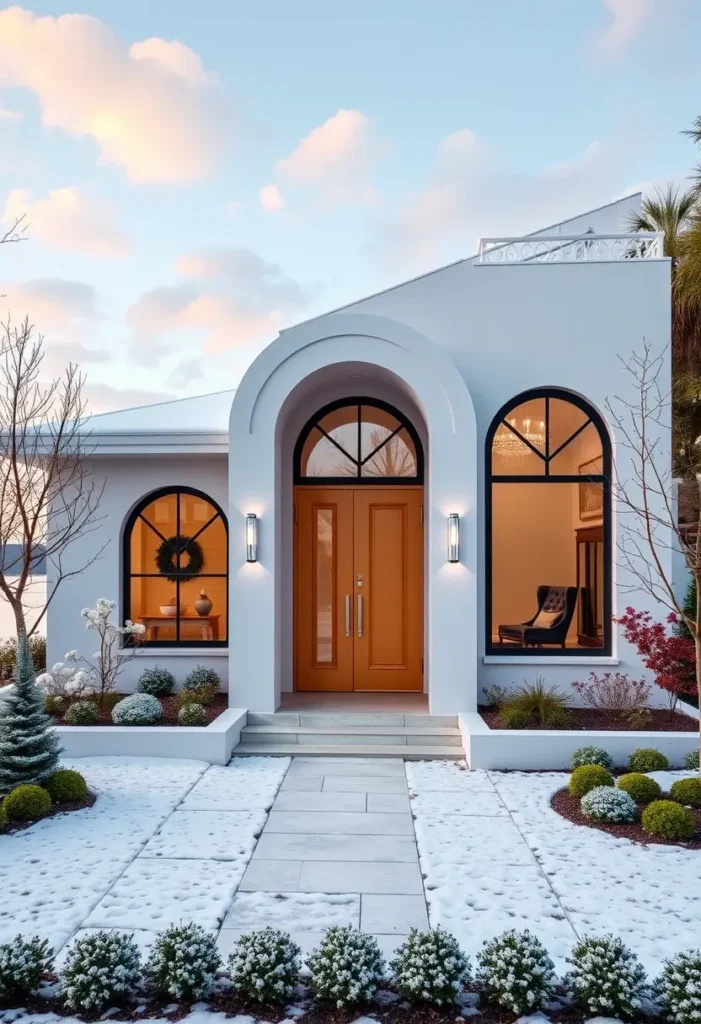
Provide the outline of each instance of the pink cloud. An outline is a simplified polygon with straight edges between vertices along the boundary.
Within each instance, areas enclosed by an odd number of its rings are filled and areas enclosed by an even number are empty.
[[[598,37],[598,48],[608,54],[620,51],[633,39],[638,32],[642,24],[652,12],[653,0],[602,0],[611,21]]]
[[[268,184],[261,188],[259,194],[259,199],[261,207],[268,212],[276,212],[285,207],[285,201],[278,187],[274,184]]]
[[[45,198],[32,201],[31,193],[26,190],[11,190],[7,198],[2,219],[6,223],[14,223],[17,218],[24,216],[26,223],[31,225],[31,234],[52,249],[72,250],[100,257],[116,257],[125,255],[129,248],[128,240],[115,222],[109,210],[83,194],[78,188],[67,187],[54,190]]]

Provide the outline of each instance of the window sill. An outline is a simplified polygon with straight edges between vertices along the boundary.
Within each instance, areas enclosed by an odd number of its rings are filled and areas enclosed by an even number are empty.
[[[620,660],[612,656],[584,656],[576,655],[570,656],[554,655],[550,656],[542,655],[525,656],[521,655],[506,656],[502,655],[482,655],[482,663],[488,665],[553,665],[594,666],[598,665],[615,666],[620,665]]]
[[[175,646],[171,647],[146,647],[133,651],[127,648],[120,649],[119,657],[133,656],[139,658],[193,657],[197,658],[210,657],[228,657],[230,649],[219,647],[215,648],[199,647],[183,648]]]

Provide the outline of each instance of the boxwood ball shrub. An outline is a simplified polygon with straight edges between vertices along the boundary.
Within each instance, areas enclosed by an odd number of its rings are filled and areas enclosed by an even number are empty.
[[[670,788],[670,797],[675,801],[685,806],[697,809],[701,809],[701,777],[696,777],[679,779],[674,782]]]
[[[628,764],[631,772],[642,772],[665,771],[669,769],[669,762],[666,756],[653,748],[639,748],[631,753]]]
[[[218,692],[213,686],[207,684],[192,690],[182,690],[177,693],[175,697],[176,704],[179,709],[190,703],[197,703],[203,706],[207,707],[212,705]]]
[[[379,946],[374,938],[349,926],[342,927],[336,926],[327,930],[320,944],[307,959],[307,965],[311,973],[311,990],[319,1000],[340,1008],[370,1001],[383,976],[384,962]]]
[[[196,690],[203,686],[212,686],[215,690],[219,690],[221,683],[221,679],[215,670],[205,666],[197,665],[187,676],[184,683],[185,690]]]
[[[229,972],[234,989],[245,997],[263,1003],[285,1003],[293,994],[300,970],[300,949],[286,932],[267,927],[262,930],[243,935],[238,939],[228,960]]]
[[[97,708],[94,702],[86,700],[80,700],[71,704],[66,710],[64,716],[64,720],[71,725],[89,725],[94,724],[97,718]]]
[[[684,763],[684,767],[689,770],[699,770],[699,749],[691,751],[685,756]]]
[[[635,820],[636,812],[636,804],[632,797],[622,790],[608,786],[600,786],[588,791],[582,798],[580,805],[582,813],[591,820],[602,823],[630,823]]]
[[[163,714],[161,705],[155,696],[144,693],[137,693],[126,697],[118,702],[112,710],[112,720],[114,724],[135,726],[152,724],[160,720]]]
[[[662,790],[660,786],[656,781],[641,773],[637,772],[633,772],[622,776],[617,780],[617,784],[620,790],[625,791],[637,804],[646,804],[660,798],[662,794]]]
[[[20,934],[11,941],[0,945],[0,1000],[13,1002],[31,996],[36,990],[41,982],[43,973],[51,970],[53,966],[53,949],[49,945],[47,940],[40,940],[38,936],[26,940]]]
[[[550,1000],[555,990],[556,980],[553,962],[539,940],[528,931],[520,932],[511,930],[484,944],[477,957],[478,969],[477,979],[488,998],[516,1014],[531,1013],[544,1007]]]
[[[47,714],[54,716],[62,714],[65,708],[66,701],[59,695],[46,695],[44,698],[44,709]]]
[[[183,704],[178,713],[178,721],[180,725],[187,726],[200,726],[205,725],[207,720],[206,711],[202,704],[194,702]]]
[[[675,1024],[697,1024],[701,1016],[701,949],[679,954],[673,958],[665,961],[662,973],[655,986],[664,1016]]]
[[[221,960],[215,937],[195,923],[170,927],[159,934],[150,948],[144,970],[144,977],[147,988],[156,994],[189,1000],[202,998],[212,989]]]
[[[576,1004],[588,1014],[607,1017],[631,1017],[640,1009],[645,983],[645,971],[635,955],[616,936],[606,935],[594,938],[583,938],[574,947],[568,961],[573,966],[565,982]]]
[[[591,790],[597,787],[607,786],[614,787],[614,780],[609,771],[599,765],[593,764],[587,764],[574,769],[570,777],[568,788],[571,794],[577,797],[582,797]]]
[[[683,841],[690,839],[693,835],[695,830],[695,824],[692,812],[686,808],[671,800],[657,800],[647,806],[643,811],[641,821],[643,830],[652,835],[658,836],[672,840]]]
[[[50,795],[43,787],[32,784],[22,784],[11,791],[5,798],[3,802],[3,809],[7,820],[11,822],[22,821],[33,821],[43,818],[50,810],[52,803]]]
[[[470,981],[470,966],[468,960],[461,951],[455,938],[439,926],[435,929],[422,932],[412,929],[407,939],[399,948],[391,965],[395,987],[400,995],[409,1002],[423,1001],[436,1005],[450,1004],[456,1002],[464,985]]]
[[[83,776],[77,771],[69,769],[59,769],[51,776],[45,784],[45,788],[49,794],[53,803],[64,803],[82,800],[87,796],[87,784]]]
[[[588,745],[579,748],[573,752],[571,763],[572,770],[585,765],[598,765],[606,769],[610,772],[614,766],[613,758],[602,748],[592,745]]]
[[[166,669],[159,666],[145,669],[139,677],[137,685],[137,691],[155,696],[165,696],[170,694],[173,690],[175,686],[175,679],[172,673]]]
[[[140,953],[132,934],[100,931],[76,940],[68,953],[60,976],[61,990],[69,1007],[85,1011],[101,1011],[137,991],[142,978]]]

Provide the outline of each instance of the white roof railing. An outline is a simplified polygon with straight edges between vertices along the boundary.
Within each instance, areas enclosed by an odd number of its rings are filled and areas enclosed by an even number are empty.
[[[664,232],[641,232],[632,234],[608,234],[552,235],[481,238],[477,264],[568,263],[601,262],[628,260],[658,259],[664,257]]]

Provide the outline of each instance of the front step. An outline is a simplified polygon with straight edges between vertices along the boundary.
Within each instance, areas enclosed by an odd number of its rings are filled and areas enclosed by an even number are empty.
[[[409,759],[461,759],[465,757],[456,716],[397,714],[313,713],[279,712],[273,714],[249,713],[246,726],[241,730],[241,742],[234,751],[235,755],[337,756],[394,757]]]

